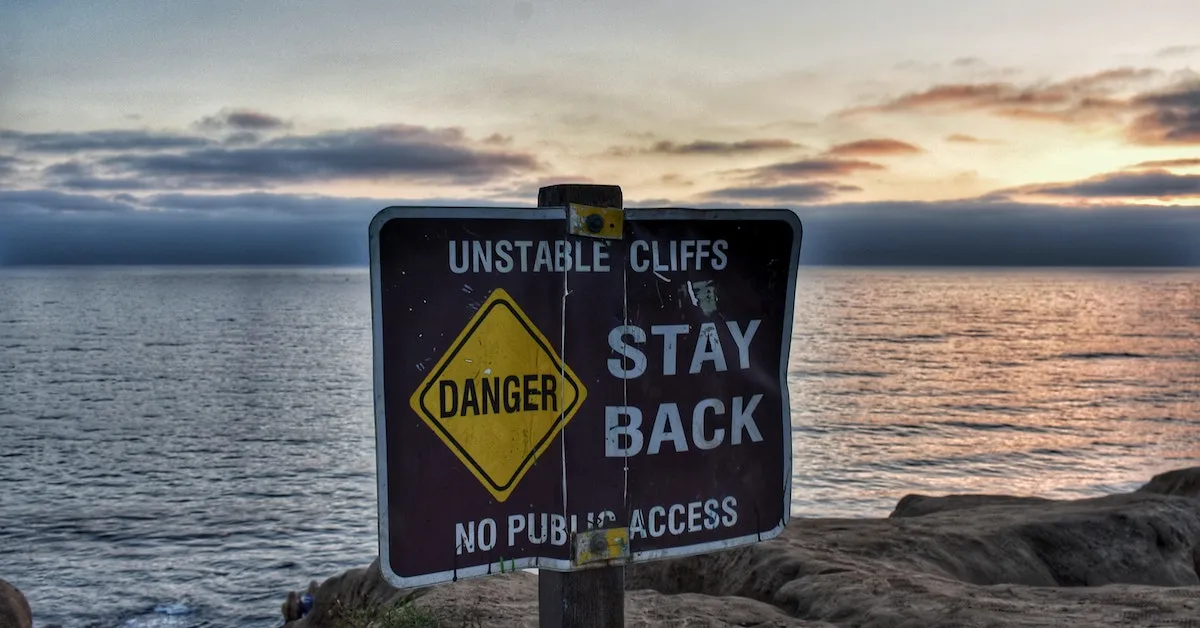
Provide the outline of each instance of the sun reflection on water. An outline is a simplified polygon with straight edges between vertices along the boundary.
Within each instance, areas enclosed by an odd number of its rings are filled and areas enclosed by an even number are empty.
[[[796,516],[885,515],[905,493],[996,492],[1058,497],[1093,495],[1136,487],[1154,473],[1200,461],[1200,273],[877,271],[804,270],[799,282],[789,381],[793,404],[794,456],[793,503]]]

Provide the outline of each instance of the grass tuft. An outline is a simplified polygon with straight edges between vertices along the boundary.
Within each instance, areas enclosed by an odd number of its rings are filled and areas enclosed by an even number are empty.
[[[399,604],[347,609],[339,601],[335,613],[334,628],[438,628],[441,624],[435,616],[424,610],[417,608],[411,601]]]

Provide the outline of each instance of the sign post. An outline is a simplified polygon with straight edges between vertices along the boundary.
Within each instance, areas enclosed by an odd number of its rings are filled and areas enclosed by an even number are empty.
[[[559,626],[566,628],[619,628],[624,626],[624,570],[621,564],[573,572],[567,571],[539,570],[539,625],[544,627]],[[540,188],[538,202],[539,207],[568,206],[572,204],[623,211],[623,194],[620,186],[582,185],[558,185]],[[594,212],[591,226],[584,224],[584,230],[592,234],[600,234],[608,225],[600,212]],[[609,545],[605,537],[601,552],[607,552]],[[591,545],[584,545],[589,552]]]
[[[719,550],[775,537],[788,523],[791,497],[791,422],[786,376],[802,227],[793,211],[780,209],[626,209],[618,186],[568,186],[542,188],[537,208],[389,207],[379,212],[370,224],[370,238],[381,572],[392,585],[409,588],[528,568],[539,568],[540,623],[549,626],[623,626],[623,565]]]

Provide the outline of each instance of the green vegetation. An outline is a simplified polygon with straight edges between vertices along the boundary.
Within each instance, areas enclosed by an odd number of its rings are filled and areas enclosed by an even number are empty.
[[[347,609],[339,603],[335,614],[337,618],[334,624],[335,628],[438,628],[442,625],[433,614],[418,608],[410,601],[398,604]]]

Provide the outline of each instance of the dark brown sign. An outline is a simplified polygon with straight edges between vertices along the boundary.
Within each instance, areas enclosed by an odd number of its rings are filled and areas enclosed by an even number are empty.
[[[390,207],[377,214],[370,227],[381,568],[393,586],[411,587],[524,568],[566,571],[588,567],[573,533],[593,529],[607,529],[623,549],[607,557],[630,563],[705,552],[768,539],[779,534],[788,521],[791,487],[790,412],[786,376],[802,225],[788,210],[627,209],[616,240],[572,235],[568,209]]]

